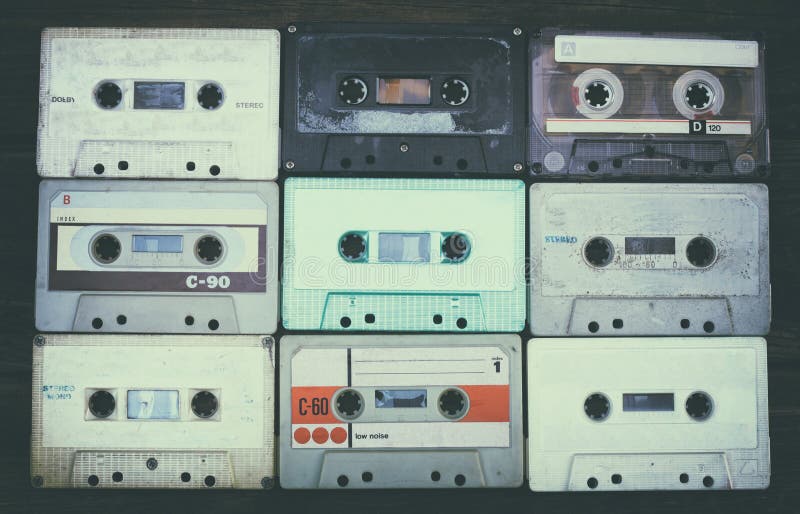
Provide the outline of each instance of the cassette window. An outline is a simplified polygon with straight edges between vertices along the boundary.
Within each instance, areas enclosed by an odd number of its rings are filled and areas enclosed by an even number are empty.
[[[185,83],[181,82],[144,82],[134,81],[134,99],[133,103],[134,109],[161,109],[182,110],[185,106]]]
[[[382,78],[378,77],[377,100],[377,104],[400,105],[429,105],[431,102],[431,82],[429,79],[415,78]]]

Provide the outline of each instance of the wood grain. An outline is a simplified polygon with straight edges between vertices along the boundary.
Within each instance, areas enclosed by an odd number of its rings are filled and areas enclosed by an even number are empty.
[[[0,424],[3,458],[0,467],[0,512],[125,513],[180,511],[205,512],[370,512],[513,512],[672,513],[797,512],[800,501],[800,328],[797,293],[800,288],[800,268],[797,263],[800,246],[800,101],[800,60],[796,57],[800,42],[800,9],[795,1],[683,0],[656,3],[643,0],[575,0],[483,2],[472,0],[425,2],[419,0],[358,2],[325,1],[185,0],[53,1],[27,0],[0,4],[0,105],[4,106],[0,126],[0,216],[0,264],[3,271],[0,298],[0,405],[4,409]],[[769,340],[769,357],[772,454],[772,486],[768,491],[713,493],[534,494],[523,488],[512,490],[398,491],[363,492],[259,491],[255,492],[83,491],[33,490],[29,484],[30,385],[36,233],[36,189],[35,152],[37,116],[40,30],[46,26],[276,27],[295,20],[319,21],[476,22],[511,23],[527,28],[553,26],[640,30],[704,31],[727,33],[763,31],[767,38],[767,60],[773,175],[770,180],[772,273],[774,320]]]

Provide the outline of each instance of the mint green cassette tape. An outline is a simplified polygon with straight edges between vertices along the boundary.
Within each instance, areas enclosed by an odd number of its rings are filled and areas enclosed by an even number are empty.
[[[525,325],[526,297],[525,264],[525,184],[516,180],[346,178],[293,178],[285,181],[283,292],[282,297],[282,324],[288,330],[304,330],[476,332],[519,332]]]

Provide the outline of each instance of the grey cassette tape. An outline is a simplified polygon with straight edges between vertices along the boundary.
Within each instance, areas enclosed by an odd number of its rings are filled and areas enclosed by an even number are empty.
[[[274,183],[214,182],[187,181],[162,183],[154,190],[152,183],[136,181],[102,181],[68,179],[43,181],[40,188],[39,229],[36,293],[36,327],[43,331],[170,333],[272,333],[277,329],[278,307],[277,255],[279,202],[278,186]]]
[[[39,174],[46,177],[80,177],[267,180],[276,178],[279,164],[279,114],[280,36],[277,30],[229,29],[49,28],[42,35],[39,129],[37,163]]]
[[[535,491],[574,491],[764,489],[770,482],[770,445],[768,429],[768,398],[766,341],[761,338],[614,338],[534,339],[529,342],[527,352],[529,450],[528,459],[530,486]]]
[[[274,486],[274,370],[272,337],[252,336],[68,335],[52,334],[34,337],[33,362],[31,465],[32,482],[35,487],[114,488],[266,488]]]
[[[458,335],[284,336],[280,341],[280,478],[282,488],[435,488],[460,487],[516,487],[523,482],[522,383],[522,357],[519,336],[509,335]]]
[[[531,281],[530,328],[535,336],[620,335],[765,335],[769,330],[771,314],[767,187],[760,184],[536,184],[531,187],[530,226]]]
[[[319,330],[494,332],[519,332],[525,324],[525,184],[520,180],[308,178],[291,178],[285,181],[283,286],[282,323],[286,329]]]

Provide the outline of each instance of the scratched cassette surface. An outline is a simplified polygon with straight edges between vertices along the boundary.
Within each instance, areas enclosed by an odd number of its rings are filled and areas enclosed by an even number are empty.
[[[274,484],[275,467],[274,426],[274,367],[272,338],[255,336],[71,335],[49,334],[34,337],[32,408],[31,475],[34,487],[119,488],[271,488]]]
[[[280,483],[284,488],[409,488],[518,487],[523,481],[522,385],[522,349],[518,335],[472,335],[440,335],[284,336],[280,341]]]
[[[164,182],[154,189],[152,182],[136,181],[55,180],[45,180],[40,185],[35,319],[37,329],[44,331],[162,333],[273,333],[278,325],[278,241],[279,191],[273,182]]]
[[[282,150],[283,168],[290,172],[385,172],[453,174],[517,174],[523,171],[526,141],[526,35],[521,29],[502,25],[447,25],[425,24],[300,23],[289,26],[283,37],[285,51]]]
[[[274,180],[279,166],[279,139],[280,33],[275,30],[230,29],[59,28],[46,28],[42,34],[37,165],[41,177],[76,177]]]
[[[736,40],[707,35],[611,33],[547,29],[531,39],[531,171],[541,176],[579,178],[633,176],[658,178],[681,177],[728,179],[763,177],[768,174],[769,154],[763,46],[757,40]]]
[[[771,319],[771,292],[769,268],[768,188],[761,184],[571,184],[539,183],[531,186],[530,209],[530,236],[531,288],[529,321],[534,336],[690,335],[767,335]]]
[[[770,482],[770,444],[768,426],[767,342],[761,338],[702,338],[682,338],[532,339],[527,346],[528,424],[528,474],[533,491],[705,490],[718,489],[765,489]]]
[[[525,186],[521,180],[300,178],[287,178],[284,189],[284,248],[282,302],[282,323],[286,329],[387,331],[518,332],[524,327],[526,298],[524,250],[525,238]]]

